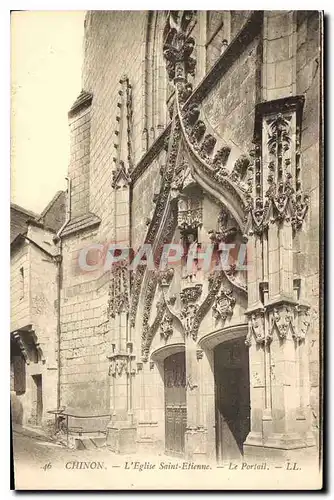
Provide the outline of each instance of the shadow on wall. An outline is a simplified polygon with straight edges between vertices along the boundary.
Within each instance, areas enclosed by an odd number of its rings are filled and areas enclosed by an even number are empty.
[[[17,424],[22,425],[23,419],[23,407],[19,397],[18,397],[14,391],[11,391],[11,396],[10,394],[11,402],[11,408],[12,422]]]

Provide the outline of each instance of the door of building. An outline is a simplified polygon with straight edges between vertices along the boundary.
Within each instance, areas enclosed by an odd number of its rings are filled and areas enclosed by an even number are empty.
[[[185,352],[179,352],[166,358],[164,362],[164,375],[165,397],[165,445],[166,453],[175,456],[183,456],[185,447],[185,436],[187,416],[186,407],[186,381]]]
[[[33,405],[33,416],[35,421],[34,424],[37,425],[41,425],[42,421],[43,407],[42,383],[42,375],[34,375],[33,378],[35,386],[35,391]]]
[[[249,367],[248,351],[243,338],[219,344],[215,349],[214,356],[215,378],[216,412],[216,448],[218,461],[234,459],[241,459],[243,454],[243,444],[250,430],[250,400]]]

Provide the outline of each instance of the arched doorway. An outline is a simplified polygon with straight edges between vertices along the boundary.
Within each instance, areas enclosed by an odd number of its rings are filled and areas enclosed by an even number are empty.
[[[185,351],[172,354],[164,359],[164,380],[165,402],[165,450],[167,454],[178,456],[183,456],[185,448],[185,435],[187,419],[186,398],[186,378]]]
[[[241,459],[243,454],[243,444],[250,430],[250,392],[249,369],[249,361],[248,352],[245,345],[243,337],[221,343],[214,348],[214,356],[215,393],[216,421],[216,444],[217,460],[221,461],[233,459],[236,460]]]

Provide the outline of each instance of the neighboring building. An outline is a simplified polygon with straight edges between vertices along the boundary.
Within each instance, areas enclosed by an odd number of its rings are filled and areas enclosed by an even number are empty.
[[[319,281],[320,173],[322,166],[321,87],[322,63],[320,13],[309,11],[224,11],[90,12],[86,16],[82,91],[69,112],[70,140],[71,219],[61,232],[62,251],[60,405],[79,415],[111,415],[106,429],[108,446],[115,452],[155,451],[196,459],[291,459],[316,456],[321,424],[319,377],[322,338],[319,323]],[[93,252],[116,242],[135,249],[151,243],[155,258],[164,243],[180,244],[188,253],[192,241],[202,246],[241,243],[247,241],[247,272],[233,267],[206,275],[199,259],[190,273],[183,258],[180,266],[167,272],[139,267],[135,273],[120,265],[108,270]],[[25,243],[17,252],[16,275],[29,251],[43,260],[37,249]],[[41,338],[55,330],[55,321],[47,332],[40,326],[39,343],[54,358],[54,344]],[[92,252],[84,269],[79,260],[89,246]],[[53,315],[54,288],[45,311]],[[54,263],[42,263],[56,276]],[[22,323],[33,325],[35,320],[26,318]]]
[[[47,427],[48,421],[55,419],[47,411],[57,408],[57,383],[58,378],[57,343],[58,294],[60,261],[57,257],[60,248],[52,241],[65,221],[65,193],[60,191],[40,216],[11,203],[11,401],[13,422]]]

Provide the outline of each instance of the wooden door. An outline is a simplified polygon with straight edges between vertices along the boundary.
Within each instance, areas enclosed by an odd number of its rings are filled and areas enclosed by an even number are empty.
[[[187,415],[186,410],[186,381],[185,358],[184,352],[180,352],[167,357],[164,362],[164,375],[165,397],[165,445],[166,453],[177,456],[183,456],[185,447],[185,436]]]
[[[219,345],[215,350],[215,378],[216,400],[216,437],[217,457],[219,461],[231,459],[241,459],[243,452],[243,444],[250,430],[250,403],[249,370],[248,352],[242,338],[234,341],[224,343]]]

